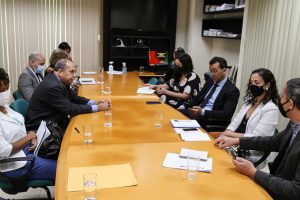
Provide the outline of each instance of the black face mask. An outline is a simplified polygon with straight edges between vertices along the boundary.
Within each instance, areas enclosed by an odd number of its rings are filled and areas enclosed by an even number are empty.
[[[249,89],[251,93],[255,98],[263,94],[264,91],[263,86],[252,85],[252,83],[249,87]]]
[[[287,117],[287,113],[292,109],[290,109],[286,111],[285,111],[283,107],[289,100],[288,100],[282,104],[281,103],[281,99],[279,96],[278,103],[278,107],[280,112],[282,116]]]

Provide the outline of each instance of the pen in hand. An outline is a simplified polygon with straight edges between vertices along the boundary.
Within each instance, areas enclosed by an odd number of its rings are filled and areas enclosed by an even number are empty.
[[[78,134],[80,134],[80,132],[77,128],[76,126],[75,129]]]

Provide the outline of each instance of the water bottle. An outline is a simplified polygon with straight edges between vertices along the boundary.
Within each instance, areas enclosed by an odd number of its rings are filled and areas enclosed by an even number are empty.
[[[124,74],[128,73],[127,72],[126,62],[122,62],[123,67],[122,68],[122,73]]]
[[[112,74],[113,74],[114,69],[113,64],[115,62],[111,61],[109,63],[109,73]]]

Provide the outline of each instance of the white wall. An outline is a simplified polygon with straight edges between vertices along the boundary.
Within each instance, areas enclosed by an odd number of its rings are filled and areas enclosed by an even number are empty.
[[[208,63],[211,58],[215,56],[219,56],[224,57],[227,61],[229,65],[234,65],[238,64],[239,58],[240,44],[240,40],[221,39],[217,39],[207,38],[201,36],[202,27],[203,11],[203,0],[178,0],[177,24],[176,37],[176,47],[181,46],[191,55],[195,67],[195,71],[200,77],[203,81],[203,75],[208,69]]]

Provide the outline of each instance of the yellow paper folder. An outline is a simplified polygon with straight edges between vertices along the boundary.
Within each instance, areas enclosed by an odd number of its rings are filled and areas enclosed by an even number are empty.
[[[128,162],[128,164],[114,165],[103,166],[87,167],[77,167],[69,168],[68,173],[68,186],[67,190],[71,192],[74,191],[78,191],[83,190],[83,174],[90,172],[97,174],[97,189],[110,188],[130,186],[137,185],[137,182],[132,170],[131,166]]]

